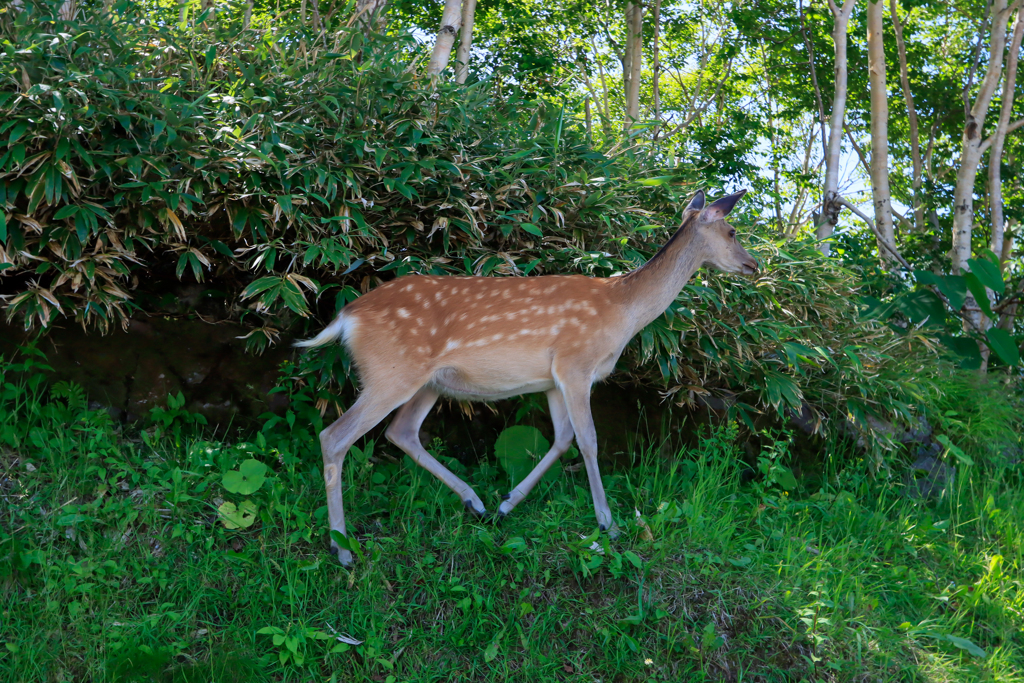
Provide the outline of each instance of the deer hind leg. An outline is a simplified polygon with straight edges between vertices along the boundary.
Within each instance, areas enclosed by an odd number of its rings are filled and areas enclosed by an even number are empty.
[[[607,501],[597,462],[597,438],[590,403],[590,382],[588,376],[584,378],[577,377],[559,385],[577,441],[581,452],[589,479],[596,516],[600,529],[609,531],[613,537],[618,535],[618,530],[614,525],[610,508]]]
[[[437,392],[427,387],[422,387],[408,402],[401,407],[385,433],[386,438],[400,448],[418,464],[436,477],[457,495],[464,503],[467,509],[479,516],[487,515],[487,511],[483,503],[475,491],[424,449],[419,438],[419,431],[423,421],[438,398]]]
[[[395,392],[363,393],[346,413],[320,433],[320,441],[322,450],[330,529],[346,535],[341,479],[342,468],[346,454],[352,445],[397,407],[408,400],[414,389],[406,389],[403,395]],[[353,561],[350,550],[340,548],[332,539],[331,548],[343,565],[348,566]]]
[[[507,515],[524,499],[559,458],[571,445],[574,434],[573,428],[561,392],[556,388],[546,392],[549,403],[549,407],[554,429],[554,444],[532,471],[507,494],[500,506],[498,512],[503,516]]]

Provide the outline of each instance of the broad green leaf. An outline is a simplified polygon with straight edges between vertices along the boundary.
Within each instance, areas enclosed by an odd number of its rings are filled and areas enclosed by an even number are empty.
[[[792,491],[796,489],[799,484],[791,470],[785,467],[776,465],[774,475],[776,481],[787,491]]]
[[[976,645],[971,641],[967,639],[950,635],[946,635],[945,639],[958,648],[967,651],[972,655],[979,658],[983,658],[987,657],[987,653],[981,648]]]
[[[897,301],[897,309],[915,324],[920,324],[926,321],[933,324],[942,324],[945,319],[945,307],[941,301],[933,292],[924,289],[920,289],[901,295]]]
[[[990,318],[994,317],[985,287],[977,275],[972,272],[968,272],[963,276],[967,286],[981,310]]]
[[[548,450],[551,445],[536,427],[519,425],[506,428],[500,435],[495,445],[495,454],[500,464],[510,477],[513,485],[520,483]],[[556,463],[540,481],[550,482],[556,479],[560,471],[560,464]]]
[[[1020,359],[1019,350],[1014,338],[1008,331],[1000,328],[993,327],[986,331],[986,335],[990,346],[996,353],[1003,362],[1010,366],[1016,366],[1020,364]]]
[[[917,283],[936,286],[939,290],[949,301],[950,307],[955,311],[959,311],[966,299],[967,287],[963,277],[958,275],[940,276],[928,271],[918,270],[914,272]]]
[[[56,212],[53,217],[56,220],[62,220],[78,213],[79,207],[75,205],[65,205]]]
[[[952,350],[955,354],[961,358],[960,367],[967,370],[975,370],[981,367],[981,357],[977,342],[973,339],[968,337],[956,337],[948,335],[943,335],[939,338],[943,345]]]
[[[523,222],[525,223],[520,223],[519,227],[525,231],[531,234],[541,237],[543,236],[543,232],[535,224]]]
[[[265,480],[265,476],[268,469],[266,465],[256,459],[248,459],[240,464],[239,469],[225,472],[222,478],[222,484],[228,492],[244,495],[250,495],[258,490]]]
[[[221,521],[225,527],[229,529],[248,528],[255,522],[258,505],[247,499],[236,507],[232,502],[226,502],[217,508],[221,516]]]
[[[981,283],[990,289],[998,295],[1001,295],[1005,289],[1005,284],[997,266],[987,259],[969,259],[968,262],[971,272],[977,276]]]

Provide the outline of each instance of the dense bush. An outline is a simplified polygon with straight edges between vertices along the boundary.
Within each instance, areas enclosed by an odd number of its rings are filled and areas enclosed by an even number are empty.
[[[640,156],[624,143],[599,153],[588,144],[584,130],[556,104],[528,97],[500,73],[467,86],[432,86],[409,66],[415,47],[407,37],[364,36],[339,24],[318,38],[287,26],[243,33],[225,25],[213,32],[196,32],[129,13],[72,24],[50,20],[31,8],[4,19],[0,72],[0,286],[8,314],[28,327],[46,328],[62,317],[105,331],[137,314],[180,312],[241,321],[250,327],[249,342],[257,351],[288,333],[308,333],[312,314],[321,319],[386,279],[412,272],[512,276],[573,272],[605,276],[633,268],[651,255],[674,227],[686,197],[699,185],[716,185],[715,174]],[[900,364],[922,352],[915,333],[903,337],[858,316],[856,280],[803,242],[776,242],[756,222],[756,198],[734,220],[766,268],[756,282],[700,274],[669,313],[644,331],[625,356],[622,366],[642,379],[662,382],[677,399],[692,401],[711,391],[748,424],[761,409],[779,414],[811,404],[811,422],[822,429],[822,415],[910,414],[916,390],[899,375]],[[341,350],[304,359],[299,373],[320,372],[319,399],[337,389],[329,379],[347,371]],[[175,293],[182,282],[202,287],[200,302],[183,310]]]

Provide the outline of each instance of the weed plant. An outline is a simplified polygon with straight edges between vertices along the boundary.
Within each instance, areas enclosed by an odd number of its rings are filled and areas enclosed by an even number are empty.
[[[957,475],[940,497],[925,501],[908,497],[898,478],[880,478],[864,456],[835,442],[823,445],[824,474],[812,484],[797,480],[788,466],[790,440],[780,434],[749,464],[740,460],[735,423],[705,432],[698,446],[666,459],[653,446],[637,451],[632,468],[607,474],[605,484],[623,533],[616,541],[596,532],[585,474],[569,466],[497,525],[467,517],[455,496],[389,445],[367,441],[351,451],[344,472],[346,504],[358,560],[351,570],[337,565],[327,553],[326,518],[317,439],[319,415],[304,389],[294,389],[290,409],[252,437],[215,439],[177,405],[161,410],[145,430],[121,428],[102,411],[90,410],[80,388],[66,384],[44,385],[42,360],[31,353],[0,366],[0,679],[7,681],[566,681],[1024,681],[1024,489],[1020,462],[1008,457],[994,478],[986,453],[968,437],[978,425],[960,418],[949,433],[973,465],[957,461]],[[467,468],[435,440],[430,450],[494,505],[510,483],[493,458]],[[740,473],[750,465],[757,474],[746,484]]]

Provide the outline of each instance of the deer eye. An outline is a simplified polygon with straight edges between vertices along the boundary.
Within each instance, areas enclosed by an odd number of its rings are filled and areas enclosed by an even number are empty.
[[[736,232],[733,228],[733,230],[730,230],[729,235],[730,238],[735,238],[736,234]]]

